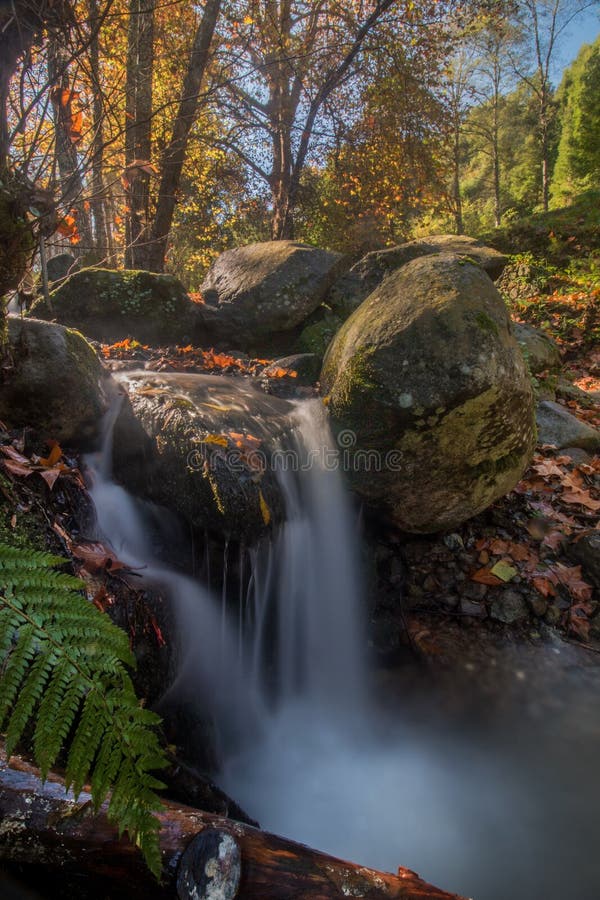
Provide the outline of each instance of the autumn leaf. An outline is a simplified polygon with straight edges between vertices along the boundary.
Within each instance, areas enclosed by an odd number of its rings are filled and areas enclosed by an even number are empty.
[[[560,499],[567,503],[579,505],[594,512],[600,511],[600,500],[594,500],[588,490],[573,490],[571,491],[563,492]]]
[[[563,478],[564,474],[564,471],[550,459],[549,459],[533,466],[532,465],[533,470],[543,477],[556,477]]]
[[[118,571],[126,568],[125,564],[118,559],[106,546],[99,542],[76,543],[71,546],[71,551],[73,555],[84,563],[84,567],[91,573],[103,570]]]
[[[546,598],[556,596],[556,588],[550,579],[542,576],[535,576],[532,580],[533,585],[540,594]]]
[[[494,565],[490,571],[490,574],[497,577],[503,582],[509,582],[518,574],[518,570],[503,561],[500,561]]]
[[[269,507],[265,499],[261,490],[259,488],[258,496],[259,494],[259,504],[262,517],[265,525],[269,525],[271,518],[271,512]]]
[[[228,440],[224,435],[210,434],[202,439],[202,443],[206,443],[223,447],[228,447]]]
[[[472,581],[490,586],[498,586],[504,584],[503,580],[496,575],[492,574],[491,570],[487,568],[481,568],[470,576]]]
[[[54,467],[58,461],[62,458],[63,454],[61,447],[57,442],[53,441],[48,444],[51,449],[47,458],[41,457],[39,460],[40,465],[48,467]]]

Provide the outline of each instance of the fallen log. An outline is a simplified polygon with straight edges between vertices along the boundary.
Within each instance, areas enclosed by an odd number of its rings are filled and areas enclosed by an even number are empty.
[[[52,773],[44,784],[37,770],[18,756],[0,760],[0,864],[43,890],[45,896],[111,897],[132,900],[164,900],[178,897],[182,900],[238,897],[242,900],[337,900],[346,896],[379,900],[462,900],[424,882],[412,871],[400,867],[396,875],[380,872],[335,858],[245,824],[165,801],[159,816],[161,823],[160,843],[163,859],[162,882],[157,882],[146,867],[138,850],[107,820],[105,806],[95,813],[89,794],[84,792],[76,799],[64,790],[64,782]]]

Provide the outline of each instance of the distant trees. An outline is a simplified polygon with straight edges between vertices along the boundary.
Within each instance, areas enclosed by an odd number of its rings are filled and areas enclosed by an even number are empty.
[[[596,173],[597,63],[594,55],[555,96],[551,73],[559,38],[587,0],[441,0],[423,5],[404,0],[205,0],[201,5],[179,0],[16,0],[0,5],[0,180],[11,223],[21,223],[29,260],[39,236],[52,234],[55,249],[69,245],[83,262],[162,270],[175,264],[196,287],[209,260],[225,246],[254,239],[296,237],[353,251],[407,238],[415,227],[453,227],[458,232],[501,222],[508,211],[548,204],[553,161],[558,152],[556,197],[568,195]],[[14,273],[0,285],[3,294],[18,281]],[[561,139],[556,116],[565,121]]]
[[[558,203],[568,200],[580,191],[600,184],[600,37],[594,44],[584,46],[573,64],[565,74],[556,96],[556,100],[561,127],[552,185],[552,199]]]

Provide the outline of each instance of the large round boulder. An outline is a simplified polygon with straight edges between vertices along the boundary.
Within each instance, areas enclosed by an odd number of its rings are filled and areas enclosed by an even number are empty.
[[[9,351],[0,386],[0,419],[12,428],[31,427],[46,437],[67,444],[91,448],[100,432],[102,417],[108,406],[108,399],[111,392],[111,380],[93,349],[79,332],[62,326],[38,320],[10,317],[8,322],[9,340]]]
[[[191,374],[130,373],[122,378],[129,395],[116,424],[114,446],[114,469],[116,477],[136,494],[167,507],[195,526],[217,535],[254,544],[283,514],[283,502],[277,477],[271,466],[272,455],[289,425],[290,403],[254,389],[244,379]]]
[[[205,302],[200,311],[201,324],[217,344],[225,342],[245,350],[265,350],[276,335],[294,332],[320,304],[343,264],[343,258],[340,254],[326,251],[291,241],[273,241],[245,246],[224,252],[213,263],[202,286],[202,295]]]
[[[88,269],[75,273],[51,294],[51,308],[41,298],[34,305],[30,313],[39,318],[56,320],[62,324],[78,328],[89,338],[110,343],[132,337],[142,343],[158,346],[168,343],[189,343],[194,331],[198,306],[192,301],[182,284],[172,275],[155,274],[144,271],[120,271],[105,269]]]
[[[343,452],[343,461],[352,485],[365,501],[406,532],[429,533],[453,527],[482,510],[514,487],[531,458],[535,441],[534,406],[529,375],[502,299],[484,269],[456,255],[443,254],[416,259],[385,280],[346,322],[328,349],[320,379]]]
[[[387,276],[413,260],[425,256],[442,253],[453,253],[467,257],[480,266],[494,280],[500,276],[508,260],[505,255],[475,239],[464,235],[434,235],[423,239],[415,240],[393,247],[368,253],[335,283],[328,297],[328,302],[335,311],[345,316],[353,312],[381,283]]]

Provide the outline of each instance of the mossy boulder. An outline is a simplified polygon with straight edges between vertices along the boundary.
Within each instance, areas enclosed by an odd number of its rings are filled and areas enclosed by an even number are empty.
[[[243,350],[255,352],[270,348],[275,337],[294,332],[321,303],[328,290],[344,265],[344,259],[341,254],[322,250],[292,241],[273,241],[249,245],[224,252],[213,263],[202,286],[202,293],[205,304],[199,308],[203,328],[217,344],[231,343]]]
[[[182,284],[174,276],[154,274],[144,271],[120,271],[105,269],[89,269],[75,273],[51,294],[52,310],[42,298],[33,305],[31,314],[40,318],[55,319],[63,324],[79,328],[87,337],[110,343],[131,337],[143,343],[158,346],[168,343],[188,343],[194,333],[198,305],[193,303]]]
[[[296,345],[299,352],[314,354],[322,360],[330,343],[343,323],[343,319],[326,307],[322,306],[313,315],[302,330],[297,340]]]
[[[530,325],[522,323],[516,323],[513,325],[516,338],[521,348],[531,374],[535,376],[545,372],[557,372],[561,366],[561,355],[557,344],[547,335],[542,331]]]
[[[514,487],[530,460],[535,442],[534,405],[529,375],[505,305],[488,275],[478,266],[456,255],[444,254],[415,259],[387,278],[345,323],[328,350],[320,379],[337,433],[350,483],[368,505],[407,532],[428,533],[451,528],[481,511]]]
[[[256,390],[241,379],[201,375],[149,374],[124,376],[129,396],[116,424],[115,435],[114,468],[116,477],[135,493],[165,506],[182,516],[195,527],[205,529],[214,534],[254,544],[283,514],[283,501],[277,479],[269,464],[278,436],[288,428],[291,404]]]
[[[10,317],[9,322],[9,353],[0,388],[0,419],[11,427],[31,427],[45,436],[65,444],[87,448],[93,445],[101,429],[101,419],[108,405],[112,382],[93,349],[79,332],[59,325],[37,320]]]
[[[480,266],[494,280],[500,276],[507,262],[505,255],[475,239],[464,235],[434,235],[426,238],[412,241],[393,247],[368,253],[335,283],[328,296],[327,301],[334,311],[345,318],[355,310],[381,283],[387,276],[415,259],[439,253],[452,253],[465,256]]]

